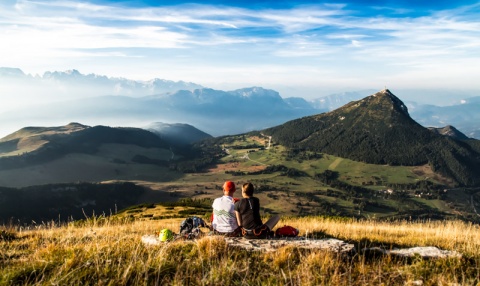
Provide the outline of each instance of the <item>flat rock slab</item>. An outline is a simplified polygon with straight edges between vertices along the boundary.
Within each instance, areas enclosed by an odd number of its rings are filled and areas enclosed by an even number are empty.
[[[355,248],[353,244],[349,244],[341,240],[331,238],[325,239],[309,239],[302,237],[297,237],[293,238],[286,238],[264,239],[229,238],[225,238],[228,245],[234,247],[239,247],[251,251],[264,251],[268,252],[275,251],[279,248],[287,246],[291,246],[308,249],[320,249],[340,253],[347,253],[354,252]]]
[[[364,249],[363,252],[366,253],[376,253],[384,255],[391,255],[401,257],[412,257],[419,256],[426,259],[433,258],[461,258],[462,256],[461,254],[455,251],[443,250],[436,247],[430,246],[425,247],[418,247],[399,249],[394,249],[388,250],[377,247]]]
[[[340,253],[345,253],[354,252],[355,248],[353,244],[348,244],[341,240],[329,238],[330,239],[307,239],[303,237],[286,238],[264,239],[229,238],[227,236],[225,239],[228,245],[232,247],[237,247],[245,249],[249,251],[264,251],[268,252],[275,251],[279,248],[286,246],[291,246],[308,249],[320,249]],[[157,236],[151,235],[144,235],[141,239],[142,243],[146,245],[159,245],[166,242],[160,242]]]
[[[310,239],[303,237],[286,238],[262,239],[230,238],[226,237],[225,240],[230,247],[238,247],[250,251],[259,251],[272,252],[282,247],[290,246],[307,249],[319,249],[339,253],[355,253],[355,249],[354,245],[334,238],[318,239]],[[362,250],[363,253],[386,255],[390,255],[404,258],[419,256],[425,259],[436,258],[462,258],[461,254],[455,251],[444,250],[431,246],[419,247],[397,249],[385,249],[378,247],[367,248]],[[166,242],[161,242],[156,235],[144,235],[141,239],[142,243],[146,245],[159,245]]]

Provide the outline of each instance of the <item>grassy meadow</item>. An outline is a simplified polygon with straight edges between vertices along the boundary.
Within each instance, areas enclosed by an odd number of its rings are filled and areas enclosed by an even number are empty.
[[[298,248],[286,246],[272,253],[248,251],[229,247],[221,236],[205,236],[193,241],[178,240],[155,246],[148,246],[141,243],[141,236],[154,233],[165,227],[177,232],[182,218],[154,219],[148,216],[120,216],[93,218],[83,222],[73,222],[60,227],[44,225],[32,230],[4,227],[0,231],[0,285],[478,285],[480,281],[480,230],[478,225],[457,221],[417,221],[381,222],[377,221],[320,217],[284,218],[279,222],[278,227],[285,224],[300,228],[300,235],[312,239],[332,237],[353,243],[358,250],[368,247],[380,246],[385,248],[423,246],[436,246],[442,249],[459,251],[463,258],[423,259],[419,257],[404,259],[387,256],[366,256],[360,251],[346,256],[326,251]]]
[[[254,136],[238,136],[223,146],[229,152],[217,165],[202,173],[183,174],[164,167],[132,162],[131,157],[137,154],[162,161],[172,156],[170,151],[131,147],[129,153],[114,145],[103,145],[95,155],[72,154],[45,164],[21,170],[13,169],[0,172],[1,176],[25,184],[42,183],[47,174],[55,174],[56,179],[110,182],[131,181],[151,189],[141,198],[143,205],[133,206],[111,216],[92,217],[83,221],[74,221],[62,224],[40,222],[28,227],[13,225],[0,226],[0,285],[461,285],[480,285],[480,228],[478,224],[466,222],[458,206],[463,203],[465,213],[473,214],[475,196],[467,192],[449,192],[445,194],[446,199],[407,197],[394,198],[381,192],[391,184],[412,184],[427,180],[437,184],[445,181],[427,167],[381,166],[357,162],[329,155],[310,152],[295,154],[281,146],[268,146],[265,138]],[[155,246],[141,244],[141,237],[146,234],[154,234],[165,227],[177,232],[182,219],[194,214],[207,218],[211,210],[211,200],[221,194],[221,186],[225,180],[232,180],[239,185],[248,181],[253,182],[258,189],[255,195],[260,198],[263,217],[279,213],[283,217],[277,226],[290,225],[300,229],[300,235],[308,239],[336,238],[355,245],[357,252],[346,255],[321,250],[296,248],[288,245],[273,252],[253,252],[229,247],[223,238],[218,236],[205,236],[193,241],[178,240]],[[362,252],[363,248],[381,247],[386,249],[415,247],[432,246],[461,253],[462,258],[423,259],[373,255]],[[315,176],[327,170],[338,172],[338,180],[353,186],[362,186],[373,191],[373,195],[363,197],[363,192],[353,192],[321,183]],[[441,211],[457,220],[435,220],[396,219],[395,215],[429,209]],[[281,165],[298,171],[299,176],[288,176],[279,171],[265,173],[257,172],[274,165]],[[190,200],[190,207],[179,203],[182,199]]]

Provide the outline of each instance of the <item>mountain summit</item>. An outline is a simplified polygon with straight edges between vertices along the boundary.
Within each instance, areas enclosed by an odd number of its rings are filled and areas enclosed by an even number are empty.
[[[387,89],[385,89],[358,101],[353,101],[331,112],[306,117],[291,121],[279,126],[264,130],[264,134],[271,135],[273,140],[288,147],[310,149],[358,161],[375,164],[403,165],[412,166],[430,164],[433,170],[451,178],[462,185],[480,185],[480,145],[478,140],[457,140],[436,134],[419,124],[411,118],[405,105],[402,101]]]

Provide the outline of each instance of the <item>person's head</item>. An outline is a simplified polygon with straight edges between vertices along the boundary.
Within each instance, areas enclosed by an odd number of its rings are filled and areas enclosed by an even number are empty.
[[[254,191],[254,187],[253,184],[249,183],[244,183],[242,187],[242,195],[249,197],[253,196]]]
[[[226,181],[223,186],[223,191],[225,195],[232,196],[236,189],[235,186],[234,182],[230,181]]]

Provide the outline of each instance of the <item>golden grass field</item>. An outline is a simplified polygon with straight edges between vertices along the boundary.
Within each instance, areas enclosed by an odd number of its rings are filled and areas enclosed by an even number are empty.
[[[347,256],[320,250],[309,250],[286,246],[273,253],[253,252],[230,248],[221,236],[208,236],[192,241],[178,241],[164,243],[158,246],[146,246],[141,243],[141,236],[154,233],[165,227],[177,232],[182,219],[149,220],[118,217],[96,218],[80,223],[73,223],[60,227],[42,226],[34,230],[23,230],[3,227],[0,242],[0,285],[480,285],[480,230],[478,225],[459,221],[431,222],[411,222],[407,221],[387,222],[319,217],[285,218],[279,222],[279,226],[286,224],[300,229],[300,235],[314,239],[333,237],[355,244],[356,249],[375,246],[391,247],[434,246],[447,250],[454,250],[463,254],[462,258],[423,259],[418,257],[407,259],[394,258],[389,256],[369,257],[359,252]]]

